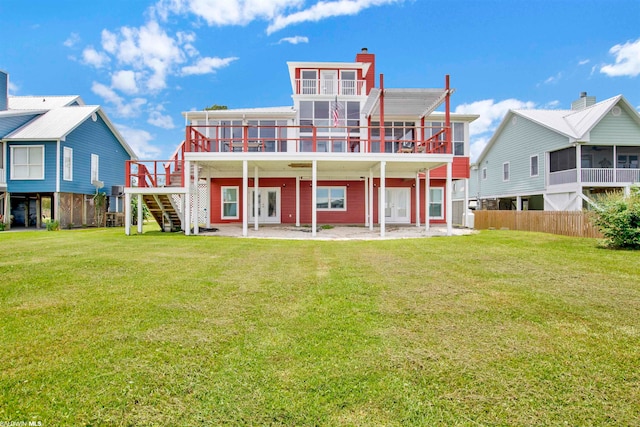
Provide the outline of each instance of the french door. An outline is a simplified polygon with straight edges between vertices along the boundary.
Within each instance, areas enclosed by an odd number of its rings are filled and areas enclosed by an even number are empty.
[[[273,188],[259,188],[258,191],[257,218],[259,223],[281,223],[280,210],[280,188],[275,187]],[[255,221],[255,189],[250,189],[249,198],[249,222]]]
[[[411,188],[385,188],[385,194],[386,198],[384,211],[385,215],[385,221],[388,223],[410,223],[411,219],[410,200],[411,202],[410,192]]]

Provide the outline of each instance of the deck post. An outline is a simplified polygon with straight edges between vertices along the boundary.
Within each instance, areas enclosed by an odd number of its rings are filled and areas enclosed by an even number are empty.
[[[182,172],[185,177],[183,181],[185,186],[183,218],[184,218],[184,232],[187,236],[191,234],[191,205],[190,201],[191,193],[191,161],[184,161],[184,168]]]
[[[427,169],[425,172],[425,231],[428,232],[430,227],[430,202],[429,198],[430,188],[430,170]]]
[[[385,237],[386,221],[386,165],[386,161],[380,161],[380,192],[379,196],[380,200],[379,211],[380,237]]]
[[[446,218],[447,232],[447,236],[451,236],[453,234],[452,223],[452,169],[452,161],[447,163],[446,188]]]
[[[374,206],[373,202],[374,198],[374,188],[373,171],[371,167],[369,170],[369,183],[368,181],[369,189],[369,198],[368,202],[369,218],[369,230],[373,232],[374,224]]]
[[[125,204],[124,208],[125,214],[125,235],[129,236],[130,234],[131,236],[131,222],[132,218],[131,205],[131,194],[129,193],[125,193]]]
[[[415,187],[415,207],[416,223],[416,227],[420,227],[420,174],[418,173],[416,174]]]
[[[242,180],[242,236],[245,237],[248,235],[248,187],[248,161],[243,159],[242,166],[243,173]]]
[[[258,231],[259,227],[258,223],[259,217],[259,183],[258,170],[258,166],[254,166],[254,194],[253,201],[254,231]]]
[[[199,235],[199,208],[200,210],[199,201],[199,168],[197,163],[194,163],[194,170],[193,174],[194,178],[194,184],[195,192],[193,196],[193,209],[194,213],[193,215],[194,231],[194,235]]]
[[[137,219],[138,225],[137,223],[137,228],[138,234],[142,234],[143,232],[143,199],[142,194],[138,194],[137,197],[137,207],[138,205],[137,214],[138,218]]]
[[[296,202],[296,224],[295,222],[296,227],[300,227],[300,176],[296,176],[296,190],[295,188],[296,196],[295,194]]]
[[[317,160],[313,160],[312,163],[312,237],[316,237],[317,231],[316,232],[317,222]]]
[[[369,201],[368,203],[369,198],[369,194],[368,179],[366,176],[364,179],[364,190],[365,210],[365,221],[364,225],[366,228],[369,224],[370,219],[369,214],[368,205],[369,207]]]

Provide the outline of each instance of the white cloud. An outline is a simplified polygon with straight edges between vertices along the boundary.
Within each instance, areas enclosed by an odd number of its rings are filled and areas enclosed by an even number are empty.
[[[175,125],[171,116],[162,114],[160,111],[156,110],[151,112],[147,121],[149,124],[165,129],[174,129]]]
[[[237,57],[222,58],[214,57],[207,57],[201,58],[194,64],[189,66],[182,67],[182,75],[188,76],[189,75],[196,75],[207,74],[215,72],[215,70],[226,67],[232,62],[238,59]]]
[[[528,109],[536,108],[536,103],[529,101],[522,101],[515,99],[508,99],[497,102],[492,99],[487,99],[457,106],[454,112],[464,114],[477,114],[481,116],[470,124],[471,161],[475,161],[486,145],[506,114],[509,110]]]
[[[293,37],[286,37],[279,40],[278,44],[284,43],[288,43],[296,45],[296,44],[303,43],[308,43],[309,41],[308,37],[302,36],[295,36]]]
[[[119,117],[128,118],[139,116],[141,107],[147,103],[147,100],[143,98],[134,98],[130,100],[126,100],[120,96],[111,88],[101,83],[93,82],[91,90],[97,95],[102,97],[105,101],[111,105],[115,116]]]
[[[556,83],[561,80],[563,74],[561,73],[563,72],[558,72],[557,74],[549,77],[542,83],[537,85],[539,86],[543,84],[552,84]]]
[[[586,60],[580,60],[578,63],[578,65],[583,66],[581,65],[585,65],[591,62],[590,61],[589,59],[584,59]]]
[[[134,129],[124,125],[118,124],[117,127],[124,138],[139,158],[156,158],[160,156],[161,150],[150,143],[155,138],[148,132],[141,129]]]
[[[636,76],[640,75],[640,37],[638,40],[632,41],[622,44],[618,44],[612,47],[608,52],[615,57],[615,63],[603,65],[600,69],[600,72],[611,77],[622,76],[636,77]]]
[[[71,48],[75,46],[81,41],[80,37],[78,33],[72,32],[70,35],[63,43],[64,46],[67,47]]]
[[[103,52],[96,51],[91,45],[83,50],[82,55],[82,62],[88,65],[90,65],[96,68],[101,68],[105,66],[110,62],[110,58]]]
[[[127,94],[134,94],[138,93],[138,88],[136,78],[136,73],[130,70],[120,70],[112,74],[111,87],[115,89],[119,90]]]
[[[395,3],[402,0],[336,0],[334,1],[320,1],[309,8],[286,15],[280,14],[273,19],[267,29],[267,34],[271,34],[291,25],[307,22],[317,22],[324,19],[338,16],[355,15],[365,9],[386,4]]]

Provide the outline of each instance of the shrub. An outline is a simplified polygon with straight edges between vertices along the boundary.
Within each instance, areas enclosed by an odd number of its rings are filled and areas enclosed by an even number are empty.
[[[58,231],[59,229],[59,221],[55,220],[47,219],[45,221],[47,231]]]
[[[604,236],[606,245],[613,248],[640,249],[640,188],[632,187],[630,195],[626,196],[621,192],[616,192],[608,193],[597,201],[597,206],[592,213],[594,223],[600,230]]]
[[[0,221],[0,231],[4,231],[6,228],[6,223]]]

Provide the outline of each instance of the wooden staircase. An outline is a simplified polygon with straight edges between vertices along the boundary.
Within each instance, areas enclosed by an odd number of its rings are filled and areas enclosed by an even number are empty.
[[[152,216],[160,226],[162,231],[180,231],[182,228],[182,224],[180,215],[174,205],[170,194],[148,194],[143,196],[143,200]]]

